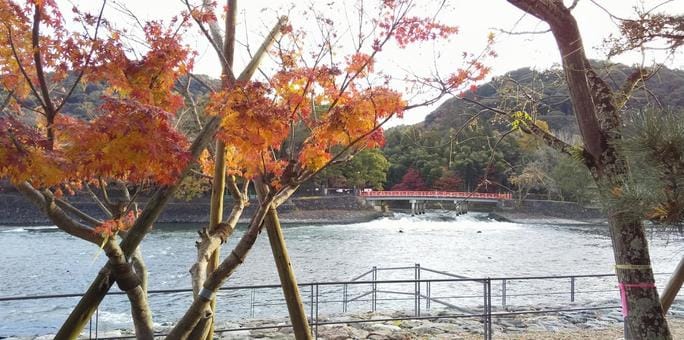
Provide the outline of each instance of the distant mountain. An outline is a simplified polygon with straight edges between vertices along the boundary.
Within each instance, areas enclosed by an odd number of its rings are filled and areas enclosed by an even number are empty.
[[[568,92],[561,69],[538,71],[528,68],[522,68],[508,73],[480,86],[474,93],[470,92],[465,95],[469,98],[476,99],[486,105],[512,110],[523,109],[527,112],[537,112],[537,118],[546,121],[552,130],[573,134],[577,134],[578,130]],[[626,106],[627,110],[639,110],[645,107],[661,105],[672,110],[684,110],[684,70],[662,68],[650,79],[646,82],[646,89],[636,91]],[[419,124],[427,129],[443,130],[460,127],[476,113],[482,111],[482,107],[452,97],[427,116],[424,122]],[[614,89],[619,88],[624,81],[635,69],[626,65],[592,61],[594,67],[609,84]],[[492,113],[484,112],[480,115],[485,118],[494,117]],[[528,96],[535,100],[530,100]]]

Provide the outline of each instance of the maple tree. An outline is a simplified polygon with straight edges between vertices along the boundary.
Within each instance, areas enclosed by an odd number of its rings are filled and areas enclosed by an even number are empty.
[[[372,78],[383,75],[375,70],[376,57],[391,40],[403,48],[414,42],[443,38],[456,32],[456,28],[436,23],[430,19],[408,16],[414,4],[410,1],[384,1],[379,6],[381,15],[379,19],[368,20],[378,29],[368,28],[369,33],[359,31],[359,44],[343,61],[326,63],[326,57],[336,54],[330,42],[318,45],[319,52],[306,50],[300,38],[304,35],[289,25],[284,26],[274,54],[279,63],[265,81],[224,84],[222,89],[212,94],[204,112],[221,117],[221,130],[217,135],[225,149],[220,153],[228,176],[228,189],[239,204],[234,208],[227,223],[220,223],[201,232],[198,249],[198,262],[193,266],[195,294],[193,303],[168,336],[174,339],[204,333],[200,331],[213,315],[211,305],[212,297],[220,286],[244,260],[263,227],[267,230],[297,339],[311,337],[277,216],[277,207],[293,194],[300,185],[330,165],[348,160],[361,150],[381,145],[383,140],[381,126],[392,117],[402,115],[405,110],[421,103],[410,105],[385,81],[378,82]],[[240,189],[235,186],[236,176],[255,183],[260,203],[251,219],[247,230],[227,258],[212,271],[207,269],[207,258],[232,231],[245,195],[246,186]],[[483,78],[489,70],[477,61],[468,61],[463,69],[440,86],[436,98],[452,91],[461,91],[466,84]],[[217,26],[209,3],[203,2],[195,17],[213,46],[224,47],[227,40],[211,27]],[[333,36],[333,21],[320,19],[328,37]],[[232,52],[216,47],[220,59],[226,59],[221,53]],[[214,172],[214,181],[224,176],[223,172]],[[234,2],[228,2],[227,8],[234,8]],[[295,135],[302,130],[305,137]],[[372,41],[368,46],[361,41]],[[220,211],[211,215],[221,215]]]
[[[433,185],[434,189],[442,191],[462,191],[461,189],[463,185],[463,181],[461,177],[454,171],[449,171],[447,168],[443,173],[441,177],[437,179]]]
[[[411,166],[406,172],[402,178],[400,183],[398,183],[392,187],[392,190],[414,190],[418,191],[426,189],[426,185],[419,171],[412,167]]]
[[[151,317],[146,299],[146,268],[136,244],[129,250],[119,244],[119,236],[127,236],[136,222],[150,228],[153,221],[137,210],[134,196],[129,195],[130,183],[138,189],[151,184],[165,186],[175,182],[195,155],[188,150],[189,142],[172,125],[173,114],[183,103],[182,97],[171,90],[174,82],[192,67],[193,53],[177,39],[187,26],[187,17],[175,19],[168,23],[150,21],[144,25],[144,42],[148,48],[132,59],[124,45],[124,34],[103,17],[106,0],[97,14],[84,13],[74,8],[72,14],[82,27],[81,31],[69,29],[55,1],[46,0],[22,2],[1,1],[0,10],[0,91],[5,97],[0,108],[0,177],[7,179],[39,209],[46,213],[55,225],[68,233],[101,247],[109,260],[107,270],[102,272],[128,294],[136,330],[140,338],[153,338]],[[76,119],[61,112],[76,88],[87,83],[107,83],[107,97],[89,120]],[[102,209],[102,216],[91,216],[71,205],[65,191],[70,194],[85,188]],[[115,199],[109,195],[110,183],[124,193]]]
[[[379,1],[377,18],[369,18],[359,25],[358,40],[343,61],[332,58],[340,47],[333,44],[334,22],[317,15],[328,44],[307,47],[304,34],[280,19],[239,78],[231,71],[235,29],[227,31],[223,42],[218,38],[216,4],[206,0],[170,22],[152,21],[141,24],[146,47],[133,59],[125,44],[126,35],[103,16],[106,0],[98,14],[72,11],[84,30],[68,30],[55,0],[16,2],[7,0],[0,3],[0,75],[3,96],[0,141],[0,177],[8,179],[40,209],[44,211],[60,229],[102,247],[109,260],[56,337],[75,337],[113,282],[128,294],[137,338],[153,338],[150,309],[146,301],[144,262],[137,248],[165,204],[218,129],[218,146],[213,169],[222,178],[227,175],[226,186],[238,203],[226,223],[215,223],[201,234],[198,253],[198,264],[208,258],[231,233],[246,203],[246,188],[252,180],[259,194],[259,205],[244,235],[227,258],[215,268],[197,266],[196,299],[168,337],[186,336],[191,332],[205,332],[212,295],[244,259],[265,225],[275,254],[287,260],[276,262],[292,316],[301,303],[275,210],[303,183],[330,165],[348,160],[362,150],[383,145],[382,124],[407,110],[434,101],[448,93],[458,92],[489,73],[476,54],[464,61],[464,66],[444,81],[429,76],[413,81],[438,89],[432,98],[420,103],[406,103],[401,93],[391,87],[390,77],[376,69],[377,56],[391,43],[403,49],[420,42],[447,38],[458,31],[433,19],[410,15],[416,4],[409,0]],[[193,20],[203,31],[219,55],[222,68],[222,87],[212,93],[204,110],[211,116],[192,144],[171,124],[174,114],[183,104],[183,98],[172,90],[175,82],[192,68],[193,52],[179,39]],[[89,82],[106,83],[108,96],[88,121],[67,116],[61,110],[76,87]],[[64,192],[70,193],[84,188],[101,207],[107,219],[100,220],[73,207]],[[277,48],[271,55],[277,62],[270,75],[261,81],[250,81],[262,56],[277,37]],[[143,210],[136,209],[135,198],[141,187],[152,184],[159,187]],[[293,320],[299,336],[310,337],[305,317]],[[228,0],[226,20],[234,26],[235,0]],[[113,185],[124,194],[114,199],[109,192]],[[294,135],[296,129],[305,131],[302,139]],[[221,214],[221,203],[210,214]],[[65,83],[75,73],[74,83]]]

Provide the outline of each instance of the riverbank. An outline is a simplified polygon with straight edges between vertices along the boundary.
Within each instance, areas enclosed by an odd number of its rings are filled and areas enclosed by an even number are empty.
[[[285,224],[348,224],[368,222],[381,217],[390,216],[395,212],[409,212],[400,205],[391,207],[389,212],[380,212],[361,198],[351,195],[327,196],[293,197],[278,208],[281,222]],[[495,207],[489,206],[485,210],[490,212],[490,217],[502,221],[525,224],[584,225],[599,225],[607,223],[604,214],[598,209],[584,207],[572,202],[540,201],[531,200],[520,202],[511,200],[502,202]],[[20,194],[2,193],[0,197],[0,226],[38,226],[51,225],[52,223],[28,201]],[[158,222],[170,224],[206,224],[210,205],[208,197],[202,197],[190,201],[172,200],[159,217]],[[97,218],[105,219],[98,206],[87,198],[78,196],[71,199],[75,207]],[[254,211],[255,203],[243,211],[243,217],[240,221],[246,224]],[[428,210],[450,208],[437,202],[428,206]],[[230,211],[231,201],[227,200],[224,219]],[[475,210],[480,211],[482,207],[474,206]]]
[[[319,339],[337,340],[350,339],[396,340],[421,339],[443,339],[478,340],[483,338],[484,327],[480,317],[448,317],[447,310],[430,313],[423,313],[422,317],[435,317],[416,320],[409,320],[414,315],[404,312],[372,312],[324,316],[319,318],[319,322],[333,323],[312,328]],[[623,324],[619,308],[604,310],[562,312],[543,314],[523,314],[492,317],[492,335],[497,339],[559,340],[580,339],[623,339]],[[248,339],[294,339],[292,328],[284,326],[290,322],[285,318],[261,320],[246,320],[239,322],[218,322],[216,330],[234,330],[217,333],[218,338],[227,340]],[[684,338],[684,315],[680,308],[668,316],[668,322],[674,339]],[[98,334],[99,337],[115,338],[134,335],[130,330],[115,330]],[[50,335],[36,337],[25,337],[9,338],[6,340],[42,340],[51,339]],[[164,324],[157,328],[163,335],[172,328],[172,324]],[[494,312],[514,312],[524,310],[520,308],[509,310],[494,310]],[[539,309],[539,306],[526,306],[526,310]],[[281,325],[286,327],[265,329],[273,325]],[[581,307],[579,306],[555,306],[549,309],[567,307]],[[380,321],[395,318],[406,320]]]
[[[501,211],[496,211],[491,213],[490,212],[490,217],[500,221],[524,224],[550,224],[557,225],[580,226],[584,225],[588,226],[607,225],[607,218],[587,218],[582,215],[571,218],[566,218],[548,215],[540,213],[519,212]]]
[[[550,201],[540,200],[526,200],[521,202],[513,200],[505,201],[498,205],[489,215],[493,218],[502,221],[524,224],[542,224],[565,225],[573,225],[577,226],[586,225],[594,225],[592,226],[607,224],[606,214],[600,209],[595,207],[586,207],[573,202]]]
[[[314,224],[327,223],[348,224],[366,222],[384,216],[361,198],[350,195],[333,195],[329,196],[301,197],[293,197],[280,206],[278,210],[282,223],[301,223]],[[29,201],[19,194],[15,193],[2,193],[0,197],[0,226],[37,226],[52,225],[51,221]],[[201,224],[207,223],[209,214],[210,204],[208,197],[201,197],[190,201],[186,201],[174,199],[164,209],[157,221],[161,223]],[[90,215],[100,219],[106,219],[98,205],[84,196],[74,196],[70,200],[74,206]],[[253,202],[243,212],[241,222],[248,222],[258,205]],[[227,197],[224,212],[224,219],[228,217],[232,203]],[[140,208],[144,208],[144,203],[140,203]]]

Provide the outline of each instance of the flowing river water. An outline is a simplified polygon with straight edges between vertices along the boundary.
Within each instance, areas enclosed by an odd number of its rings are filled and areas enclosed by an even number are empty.
[[[583,225],[527,224],[496,221],[483,214],[473,213],[461,216],[443,210],[414,217],[403,214],[362,223],[342,225],[315,225],[297,224],[285,226],[284,233],[299,282],[347,281],[373,267],[411,267],[418,262],[423,267],[475,278],[492,277],[613,273],[613,257],[606,225]],[[0,297],[74,293],[83,293],[105,261],[105,257],[95,246],[76,239],[50,226],[40,227],[0,227]],[[143,250],[149,270],[149,290],[190,288],[189,270],[195,256],[196,225],[161,225],[144,239]],[[0,301],[0,337],[54,333],[76,302],[77,298]],[[228,291],[219,298],[233,299],[219,313],[227,318],[266,317],[286,313],[279,301],[279,291]],[[274,284],[278,282],[266,235],[263,233],[245,262],[229,280],[227,286]],[[655,272],[672,273],[684,250],[682,236],[660,232],[650,232],[651,254]],[[150,300],[156,324],[176,321],[191,299],[191,293],[152,294]],[[99,325],[100,329],[130,327],[126,300],[121,296],[109,296],[99,311]],[[414,270],[402,272],[380,271],[377,279],[414,279]],[[245,230],[239,228],[224,249],[231,249]],[[386,303],[387,308],[413,308],[412,301],[405,305]],[[341,300],[341,287],[330,287],[330,294]],[[537,303],[532,297],[526,299],[522,293],[518,302]],[[606,278],[602,283],[615,288],[614,278]],[[453,285],[443,284],[443,294],[454,289]],[[658,276],[658,287],[662,287],[667,275]],[[306,302],[309,298],[309,287],[301,289]],[[339,312],[338,304],[330,304],[330,312]],[[473,292],[479,289],[476,283],[474,288],[464,288],[464,292]],[[363,311],[367,303],[351,308]],[[607,298],[616,298],[616,292],[609,292]],[[583,288],[596,284],[586,281]]]

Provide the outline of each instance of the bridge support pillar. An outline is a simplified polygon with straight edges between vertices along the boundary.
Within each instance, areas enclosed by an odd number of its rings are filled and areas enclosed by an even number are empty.
[[[415,200],[410,200],[411,208],[411,216],[415,216],[416,212],[416,207],[417,201]]]
[[[468,203],[464,201],[460,201],[456,200],[454,201],[456,214],[459,215],[466,214],[468,210]]]

